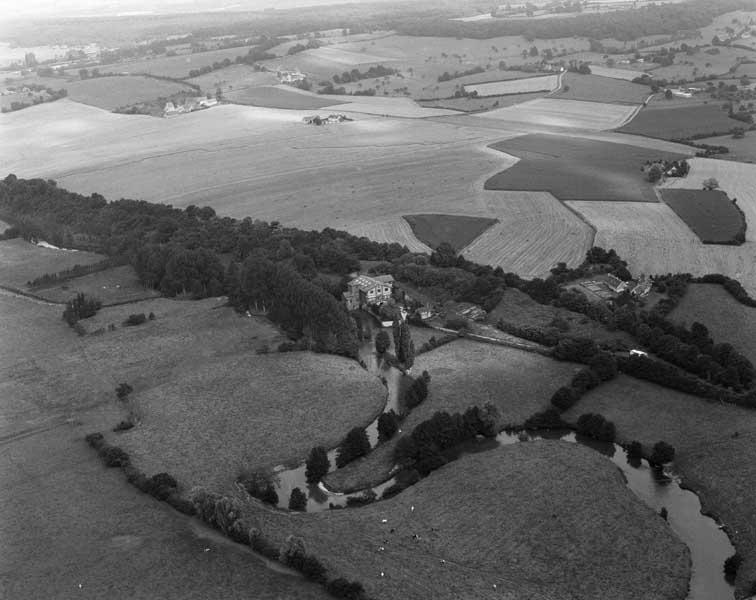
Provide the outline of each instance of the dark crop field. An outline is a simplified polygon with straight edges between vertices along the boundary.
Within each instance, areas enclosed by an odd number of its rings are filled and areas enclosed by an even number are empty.
[[[739,121],[729,118],[717,103],[703,105],[666,108],[662,105],[646,107],[630,122],[617,131],[669,140],[690,138],[694,136],[701,137],[726,134],[735,127],[744,125]]]
[[[561,89],[553,93],[550,97],[578,100],[612,103],[631,104],[642,104],[651,93],[648,86],[642,85],[619,79],[614,79],[597,75],[585,75],[568,71],[564,76]]]
[[[488,179],[485,184],[485,190],[500,190],[548,191],[562,201],[575,200],[642,202],[658,202],[652,185],[643,178],[640,168],[647,160],[663,158],[674,160],[684,158],[681,154],[665,153],[629,145],[541,134],[534,134],[500,142],[490,146],[495,149],[522,158],[518,163]]]
[[[745,218],[725,192],[718,190],[711,190],[662,189],[661,193],[664,201],[684,221],[703,243],[716,244],[736,244],[740,233],[741,241],[745,231]]]
[[[408,215],[404,216],[416,237],[431,248],[436,248],[443,242],[449,243],[455,250],[459,251],[468,245],[493,224],[497,222],[497,219],[456,215],[430,214],[421,214],[417,215]]]

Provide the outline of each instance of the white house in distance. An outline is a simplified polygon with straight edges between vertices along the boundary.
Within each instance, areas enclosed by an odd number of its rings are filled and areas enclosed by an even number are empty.
[[[393,276],[389,275],[381,275],[373,277],[365,275],[356,275],[348,284],[348,290],[342,294],[348,310],[355,310],[372,305],[379,305],[390,299],[392,295],[394,280]]]

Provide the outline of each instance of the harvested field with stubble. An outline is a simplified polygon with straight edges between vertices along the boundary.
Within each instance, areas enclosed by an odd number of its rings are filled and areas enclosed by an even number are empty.
[[[548,407],[550,398],[559,387],[569,382],[580,366],[571,363],[559,362],[535,353],[504,346],[467,340],[457,340],[416,357],[412,372],[416,376],[426,369],[431,377],[429,397],[411,412],[401,424],[401,430],[406,435],[417,425],[438,411],[461,412],[472,406],[481,406],[490,401],[501,410],[503,424],[520,425],[531,415]],[[393,466],[392,451],[400,436],[396,436],[366,457],[328,475],[326,481],[329,488],[337,490],[362,488],[366,482],[375,483],[384,481]]]
[[[66,84],[69,100],[108,110],[124,107],[139,103],[153,101],[159,98],[167,98],[176,94],[183,93],[194,96],[198,93],[189,86],[177,82],[173,82],[142,76],[121,76],[117,77],[98,77]]]
[[[738,244],[738,238],[743,241],[746,228],[745,219],[743,215],[736,207],[726,193],[718,190],[662,189],[661,194],[664,201],[696,234],[703,243],[716,244]]]
[[[756,504],[752,483],[756,477],[756,411],[710,402],[643,381],[621,375],[616,379],[600,386],[583,397],[566,416],[572,421],[585,412],[599,413],[616,424],[618,436],[622,441],[639,440],[647,449],[660,440],[670,443],[677,449],[672,469],[700,496],[703,510],[714,515],[726,525],[732,541],[745,560],[738,572],[737,587],[741,597],[745,597],[744,591],[756,577]]]
[[[430,254],[433,250],[417,238],[405,218],[398,216],[386,220],[350,227],[349,231],[354,235],[367,238],[374,241],[388,243],[398,243],[405,246],[412,252],[426,253]]]
[[[155,298],[160,296],[158,291],[144,287],[139,280],[133,267],[125,265],[70,279],[56,285],[33,288],[32,293],[53,302],[65,302],[79,293],[98,298],[104,305]]]
[[[607,130],[620,127],[634,115],[638,107],[596,102],[587,102],[575,100],[566,100],[551,98],[543,98],[508,107],[474,115],[480,118],[493,119],[522,124],[528,124],[571,129]]]
[[[688,585],[689,557],[687,549],[673,534],[665,522],[631,494],[614,465],[590,449],[562,442],[539,441],[503,447],[465,456],[445,466],[392,499],[360,508],[304,515],[273,513],[250,503],[244,511],[252,523],[277,543],[290,534],[303,538],[305,547],[335,572],[363,583],[369,597],[410,599],[509,598],[605,600],[609,598],[664,600],[684,597]]]
[[[89,252],[64,250],[47,248],[30,243],[20,238],[0,241],[0,285],[3,285],[25,290],[27,282],[48,273],[54,273],[71,268],[76,265],[86,265],[102,261],[105,256]]]
[[[543,192],[489,192],[486,198],[491,214],[497,216],[499,220],[463,249],[462,254],[471,261],[502,267],[505,272],[515,272],[526,278],[547,276],[551,267],[562,261],[573,267],[580,264],[593,243],[594,232],[591,227],[550,194]]]
[[[633,120],[619,128],[618,131],[626,133],[666,139],[685,139],[694,136],[724,134],[743,123],[728,117],[726,112],[722,110],[720,104],[706,104],[668,108],[661,104],[650,105],[641,110]]]
[[[404,219],[409,223],[416,237],[431,248],[436,248],[443,243],[449,243],[457,252],[464,248],[489,228],[497,223],[496,219],[458,215],[434,214],[420,214],[416,215],[405,215]]]
[[[282,463],[297,463],[305,459],[312,446],[335,447],[352,427],[367,425],[384,408],[386,393],[384,386],[355,361],[343,357],[305,352],[258,354],[246,352],[176,368],[170,379],[135,395],[134,400],[142,420],[139,426],[119,436],[119,444],[127,450],[138,467],[146,472],[169,471],[185,486],[199,485],[220,489],[230,486],[242,469],[266,469]]]
[[[730,343],[756,364],[756,309],[742,304],[735,300],[722,286],[714,284],[690,284],[685,295],[670,315],[671,319],[689,325],[696,321],[705,324],[715,341]]]
[[[571,202],[566,203],[596,228],[595,245],[616,250],[621,257],[629,262],[629,268],[634,275],[644,274],[689,273],[696,275],[712,273],[721,273],[739,280],[752,295],[756,293],[756,244],[749,242],[739,246],[724,246],[704,245],[676,214],[664,203],[614,202]]]
[[[551,96],[552,98],[637,105],[643,103],[651,94],[649,87],[620,79],[614,79],[596,74],[585,75],[566,71],[563,78],[562,87]]]
[[[663,153],[636,146],[578,138],[540,134],[532,134],[493,144],[493,149],[519,157],[520,161],[488,179],[485,184],[486,190],[515,190],[548,191],[561,200],[577,200],[658,202],[653,186],[644,177],[639,168],[649,159],[665,158],[671,160],[684,158],[683,154]]]
[[[543,77],[531,77],[520,79],[512,79],[480,83],[464,84],[464,90],[469,93],[477,92],[478,96],[482,97],[514,94],[529,93],[545,91],[552,91],[557,88],[559,80],[559,75],[550,75]]]

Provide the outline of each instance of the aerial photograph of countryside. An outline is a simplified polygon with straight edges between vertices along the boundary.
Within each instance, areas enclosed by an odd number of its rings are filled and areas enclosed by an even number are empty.
[[[756,600],[756,0],[30,0],[0,3],[0,600]]]

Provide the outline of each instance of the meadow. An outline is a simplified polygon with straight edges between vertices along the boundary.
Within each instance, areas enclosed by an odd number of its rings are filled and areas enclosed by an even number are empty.
[[[419,214],[417,215],[405,215],[404,219],[409,223],[415,236],[430,248],[436,248],[443,243],[448,243],[457,251],[462,250],[477,238],[487,229],[497,223],[496,219],[458,215],[430,214]]]
[[[662,189],[661,194],[664,201],[696,234],[703,243],[718,244],[731,244],[737,242],[739,235],[743,235],[746,229],[746,225],[744,217],[737,209],[727,194],[719,190]]]
[[[645,73],[641,71],[623,68],[613,68],[591,64],[590,67],[592,75],[598,76],[622,80],[631,81],[636,78],[641,76]]]
[[[666,139],[685,139],[694,136],[701,136],[721,134],[731,131],[734,127],[742,125],[739,121],[729,118],[719,104],[697,105],[671,108],[667,108],[661,103],[654,105],[650,105],[643,109],[633,120],[618,129],[622,132]]]
[[[21,289],[26,287],[27,282],[47,273],[55,273],[72,267],[78,264],[82,266],[98,262],[106,257],[90,252],[53,249],[35,245],[20,238],[0,241],[0,285],[8,286]]]
[[[269,86],[237,88],[224,93],[224,99],[237,104],[283,109],[302,110],[314,110],[339,104],[331,100],[312,95],[302,94],[282,86],[278,87]]]
[[[564,75],[561,88],[552,94],[552,98],[636,105],[645,102],[651,93],[649,87],[615,78],[615,79],[594,74],[585,75],[566,71]]]
[[[252,523],[276,543],[291,534],[301,537],[308,552],[323,558],[327,567],[348,578],[361,581],[370,597],[419,599],[432,598],[558,598],[577,597],[587,600],[640,597],[651,600],[682,597],[687,589],[689,568],[687,548],[673,535],[667,524],[631,494],[614,465],[594,451],[566,443],[542,441],[508,446],[465,456],[443,467],[394,498],[360,508],[303,515],[274,513],[251,503],[244,511]]]
[[[694,322],[704,323],[715,340],[731,343],[756,365],[756,309],[744,305],[738,302],[718,284],[690,284],[685,295],[670,315],[673,320],[690,325]]]
[[[756,475],[756,411],[710,402],[622,375],[613,381],[603,384],[583,397],[567,415],[569,421],[584,413],[599,413],[616,424],[618,438],[624,441],[639,440],[647,449],[661,439],[673,445],[676,451],[673,470],[700,496],[703,510],[716,516],[725,524],[737,551],[743,556],[744,562],[738,573],[737,585],[741,594],[756,577],[756,523],[753,518],[756,502],[748,484]]]
[[[493,81],[484,83],[464,84],[464,90],[469,93],[476,93],[480,97],[527,93],[546,91],[553,91],[558,87],[559,75],[548,75],[544,77],[530,77],[522,79],[512,79],[500,81]]]
[[[167,98],[176,94],[183,93],[194,96],[198,93],[190,87],[177,82],[171,82],[143,76],[121,76],[117,77],[100,77],[77,81],[66,84],[69,100],[90,105],[107,110],[113,110],[120,107],[124,107],[143,102],[149,102],[161,98]]]
[[[236,90],[247,87],[265,85],[275,85],[280,82],[274,73],[255,70],[252,66],[244,64],[235,64],[230,66],[186,80],[186,82],[199,86],[205,92],[215,93],[216,89],[220,87],[223,90]]]
[[[738,139],[734,139],[732,135],[728,135],[705,138],[697,141],[697,143],[707,144],[728,147],[730,153],[718,155],[719,160],[734,161],[752,163],[756,163],[756,135],[752,132],[746,132],[745,137]]]
[[[652,185],[643,176],[639,169],[648,159],[660,158],[647,149],[634,146],[559,136],[534,134],[508,140],[492,145],[494,149],[521,157],[519,162],[489,179],[485,185],[488,190],[515,190],[548,191],[561,200],[579,200],[656,202],[657,198]],[[668,155],[663,157],[672,160],[683,158],[680,154]]]

